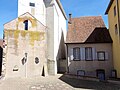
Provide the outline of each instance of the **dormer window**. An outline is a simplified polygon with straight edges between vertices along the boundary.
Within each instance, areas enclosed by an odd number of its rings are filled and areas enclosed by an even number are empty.
[[[28,20],[25,20],[24,23],[24,29],[27,30],[28,30]]]
[[[30,1],[29,6],[34,7],[35,7],[35,3],[31,3]]]

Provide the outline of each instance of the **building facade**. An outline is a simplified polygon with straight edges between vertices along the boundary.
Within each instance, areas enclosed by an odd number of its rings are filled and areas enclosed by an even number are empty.
[[[5,47],[3,50],[4,54],[3,59],[3,71],[2,69],[3,76],[8,77],[26,77],[40,75],[54,75],[58,73],[61,67],[60,64],[60,60],[62,60],[66,58],[65,53],[65,45],[64,45],[66,34],[66,18],[67,20],[65,13],[59,0],[26,0],[18,0],[18,18],[15,19],[5,24],[4,25],[4,39]]]
[[[4,41],[6,45],[5,46],[3,49],[4,56],[3,57],[3,75],[6,77],[29,77],[38,75],[42,75],[43,73],[41,72],[45,71],[44,75],[47,75],[47,59],[46,55],[47,45],[47,34],[46,27],[44,26],[31,15],[28,13],[26,13],[22,15],[8,23],[7,22],[4,26]],[[28,23],[29,27],[26,26]]]
[[[112,48],[113,51],[113,60],[114,68],[117,72],[117,77],[120,78],[120,0],[110,0],[110,2],[106,11],[105,14],[108,14],[109,27],[109,31],[113,41],[113,45],[112,43],[113,49]]]
[[[82,17],[76,18],[71,18],[71,15],[70,18],[68,25],[68,29],[66,42],[67,48],[67,61],[68,73],[70,74],[83,76],[94,77],[98,78],[103,79],[107,78],[111,76],[111,70],[113,69],[112,58],[112,40],[108,31],[107,28],[106,28],[101,16]]]

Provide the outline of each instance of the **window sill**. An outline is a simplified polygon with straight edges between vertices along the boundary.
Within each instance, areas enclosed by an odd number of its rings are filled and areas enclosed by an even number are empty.
[[[72,61],[82,61],[79,59],[75,59]]]
[[[92,60],[84,60],[87,61],[94,61]]]
[[[97,60],[100,61],[107,61],[105,60]]]

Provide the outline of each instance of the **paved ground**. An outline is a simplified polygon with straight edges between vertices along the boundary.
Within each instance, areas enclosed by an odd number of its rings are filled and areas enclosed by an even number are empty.
[[[63,75],[59,75],[55,76],[42,77],[28,78],[16,78],[12,79],[14,78],[4,80],[0,80],[0,90],[120,90],[120,85],[117,85],[109,83],[98,82],[92,81],[83,80],[67,77]]]

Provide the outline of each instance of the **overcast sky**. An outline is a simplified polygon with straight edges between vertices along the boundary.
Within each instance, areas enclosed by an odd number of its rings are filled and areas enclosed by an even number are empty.
[[[100,15],[102,16],[107,27],[108,27],[108,23],[106,22],[108,22],[106,14],[105,16],[104,14],[110,0],[61,0],[61,2],[65,11],[67,16],[68,16],[69,13],[72,13],[72,17],[90,16],[96,16]],[[0,0],[1,1],[0,4],[0,38],[2,38],[3,34],[3,24],[10,21],[11,20],[17,17],[17,4],[18,0]]]

